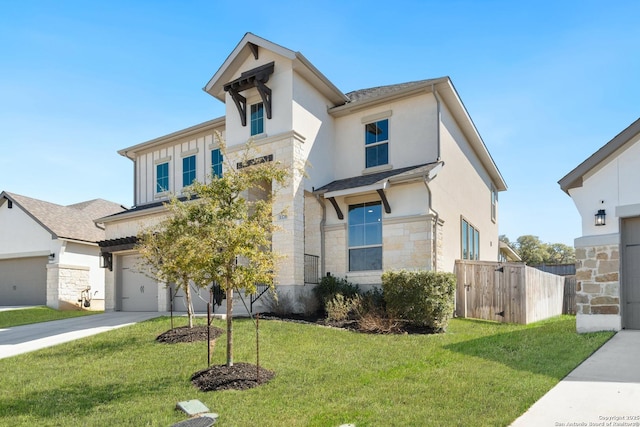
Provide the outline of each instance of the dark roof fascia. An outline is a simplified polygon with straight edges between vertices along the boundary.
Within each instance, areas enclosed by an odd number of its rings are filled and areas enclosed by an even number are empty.
[[[364,187],[374,184],[382,180],[391,178],[397,175],[431,164],[437,164],[435,163],[427,163],[423,164],[386,171],[376,173],[368,175],[363,175],[337,180],[331,182],[319,188],[314,190],[314,194],[323,194],[329,192],[344,190],[353,188]]]
[[[589,172],[630,141],[640,133],[640,117],[612,139],[565,176],[557,182],[563,191],[568,194],[570,189],[574,188],[581,187],[583,183],[583,177]]]

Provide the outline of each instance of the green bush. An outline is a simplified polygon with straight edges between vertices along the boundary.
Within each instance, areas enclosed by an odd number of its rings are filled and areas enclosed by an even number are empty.
[[[359,287],[350,283],[346,279],[333,276],[324,276],[319,283],[314,289],[314,294],[315,294],[319,304],[326,314],[327,312],[327,304],[335,298],[338,294],[342,295],[345,299],[349,299],[359,295]]]
[[[456,277],[451,273],[443,273],[428,271],[403,271],[388,271],[382,274],[383,293],[387,311],[390,316],[407,321],[417,326],[423,326],[431,329],[436,332],[441,332],[445,331],[454,309],[454,299],[456,284]]]

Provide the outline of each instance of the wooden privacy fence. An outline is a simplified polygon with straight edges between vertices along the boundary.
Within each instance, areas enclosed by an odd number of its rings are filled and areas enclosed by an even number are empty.
[[[477,261],[465,261],[457,260],[456,265],[457,286],[456,293],[456,316],[504,322],[526,324],[559,315],[563,313],[564,277],[544,272],[520,263],[504,263]]]

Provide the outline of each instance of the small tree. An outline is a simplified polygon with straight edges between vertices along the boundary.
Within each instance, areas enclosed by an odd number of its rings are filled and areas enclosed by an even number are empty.
[[[191,297],[190,284],[193,279],[197,278],[197,273],[193,268],[193,259],[199,255],[197,242],[198,236],[194,234],[197,225],[190,221],[182,203],[175,196],[167,206],[170,214],[157,225],[144,229],[139,233],[136,247],[144,264],[148,267],[150,275],[156,279],[167,284],[173,283],[184,292],[185,296],[189,327],[193,328],[193,307]],[[195,282],[201,287],[204,285],[200,282]]]
[[[189,302],[188,286],[190,281],[202,288],[216,282],[226,294],[227,330],[227,366],[233,366],[233,290],[244,289],[247,294],[255,293],[257,282],[274,287],[277,255],[271,250],[271,236],[276,229],[272,212],[275,189],[285,183],[289,173],[278,163],[256,160],[263,157],[252,157],[254,152],[250,146],[242,153],[238,169],[229,161],[224,143],[218,134],[221,152],[227,164],[223,176],[213,176],[208,184],[194,182],[190,189],[190,198],[185,203],[175,199],[168,205],[169,217],[158,226],[140,235],[139,249],[144,259],[162,280],[174,282],[181,285]],[[249,192],[257,192],[264,196],[256,198],[249,197]]]

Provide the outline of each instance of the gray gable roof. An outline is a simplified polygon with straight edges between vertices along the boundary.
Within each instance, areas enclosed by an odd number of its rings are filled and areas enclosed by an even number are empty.
[[[438,83],[447,77],[443,78],[438,78],[415,81],[376,87],[352,91],[347,93],[346,95],[350,100],[351,103],[358,102],[362,102],[377,98],[386,96],[420,87],[425,85]]]
[[[319,188],[314,191],[316,193],[324,193],[338,191],[348,189],[368,186],[389,178],[430,165],[430,168],[425,168],[424,172],[427,172],[438,164],[438,162],[430,163],[401,168],[365,175],[358,176],[334,181]]]
[[[105,239],[104,230],[100,228],[94,223],[94,219],[102,217],[126,210],[123,206],[103,199],[96,199],[67,206],[60,205],[3,191],[0,195],[0,204],[5,200],[10,200],[55,237],[88,242],[97,242]]]

